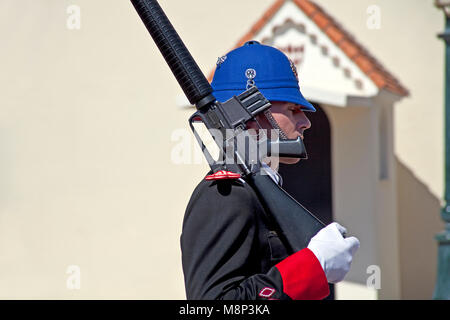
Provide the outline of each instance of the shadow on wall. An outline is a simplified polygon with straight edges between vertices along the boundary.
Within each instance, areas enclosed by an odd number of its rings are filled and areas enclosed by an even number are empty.
[[[401,299],[431,299],[435,284],[437,267],[437,243],[434,239],[435,234],[444,230],[444,224],[440,217],[440,200],[433,195],[425,184],[420,181],[409,168],[408,168],[396,158],[397,170],[398,217],[399,233],[400,255]]]

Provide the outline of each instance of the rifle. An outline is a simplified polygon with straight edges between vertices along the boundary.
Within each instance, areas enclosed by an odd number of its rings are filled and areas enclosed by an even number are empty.
[[[248,152],[237,146],[237,141],[249,141],[253,139],[246,127],[247,122],[256,120],[257,115],[266,111],[271,107],[270,103],[257,88],[253,87],[223,103],[218,102],[212,93],[212,88],[156,0],[131,0],[132,3],[191,104],[196,106],[197,110],[189,119],[189,124],[213,172],[225,170],[238,174],[253,188],[269,214],[276,223],[282,239],[289,245],[293,253],[306,247],[313,236],[326,225],[322,222],[293,198],[266,174],[262,173],[261,162],[265,156],[300,157],[305,154],[304,145],[299,136],[296,140],[281,139],[262,139],[258,143],[259,148],[268,152],[258,152],[256,159],[249,157]],[[194,122],[202,122],[208,130],[216,136],[215,141],[220,151],[220,156],[216,161],[207,149],[198,133],[193,126]]]

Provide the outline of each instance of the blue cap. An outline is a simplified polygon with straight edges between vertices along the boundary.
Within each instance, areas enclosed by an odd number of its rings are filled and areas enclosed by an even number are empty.
[[[259,44],[257,41],[249,41],[242,46],[233,50],[226,55],[218,59],[217,65],[211,85],[213,89],[213,94],[219,102],[223,102],[242,93],[250,86],[254,84],[269,101],[279,101],[290,102],[302,106],[304,111],[316,111],[313,105],[304,98],[299,88],[297,72],[295,66],[289,58],[281,51],[273,47]]]

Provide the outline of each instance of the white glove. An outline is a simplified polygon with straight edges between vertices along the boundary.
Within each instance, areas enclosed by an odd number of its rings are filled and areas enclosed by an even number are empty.
[[[336,283],[344,279],[344,278],[350,269],[352,258],[354,254],[360,246],[359,240],[355,237],[344,238],[343,235],[347,232],[345,228],[335,222],[334,222],[319,231],[310,241],[308,247],[315,255],[319,261],[324,271],[329,283]]]

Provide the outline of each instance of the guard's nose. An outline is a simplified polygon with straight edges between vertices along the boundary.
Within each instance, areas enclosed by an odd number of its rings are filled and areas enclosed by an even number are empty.
[[[303,111],[302,111],[298,113],[297,117],[298,117],[296,126],[299,131],[302,132],[310,128],[311,126],[311,122]]]

